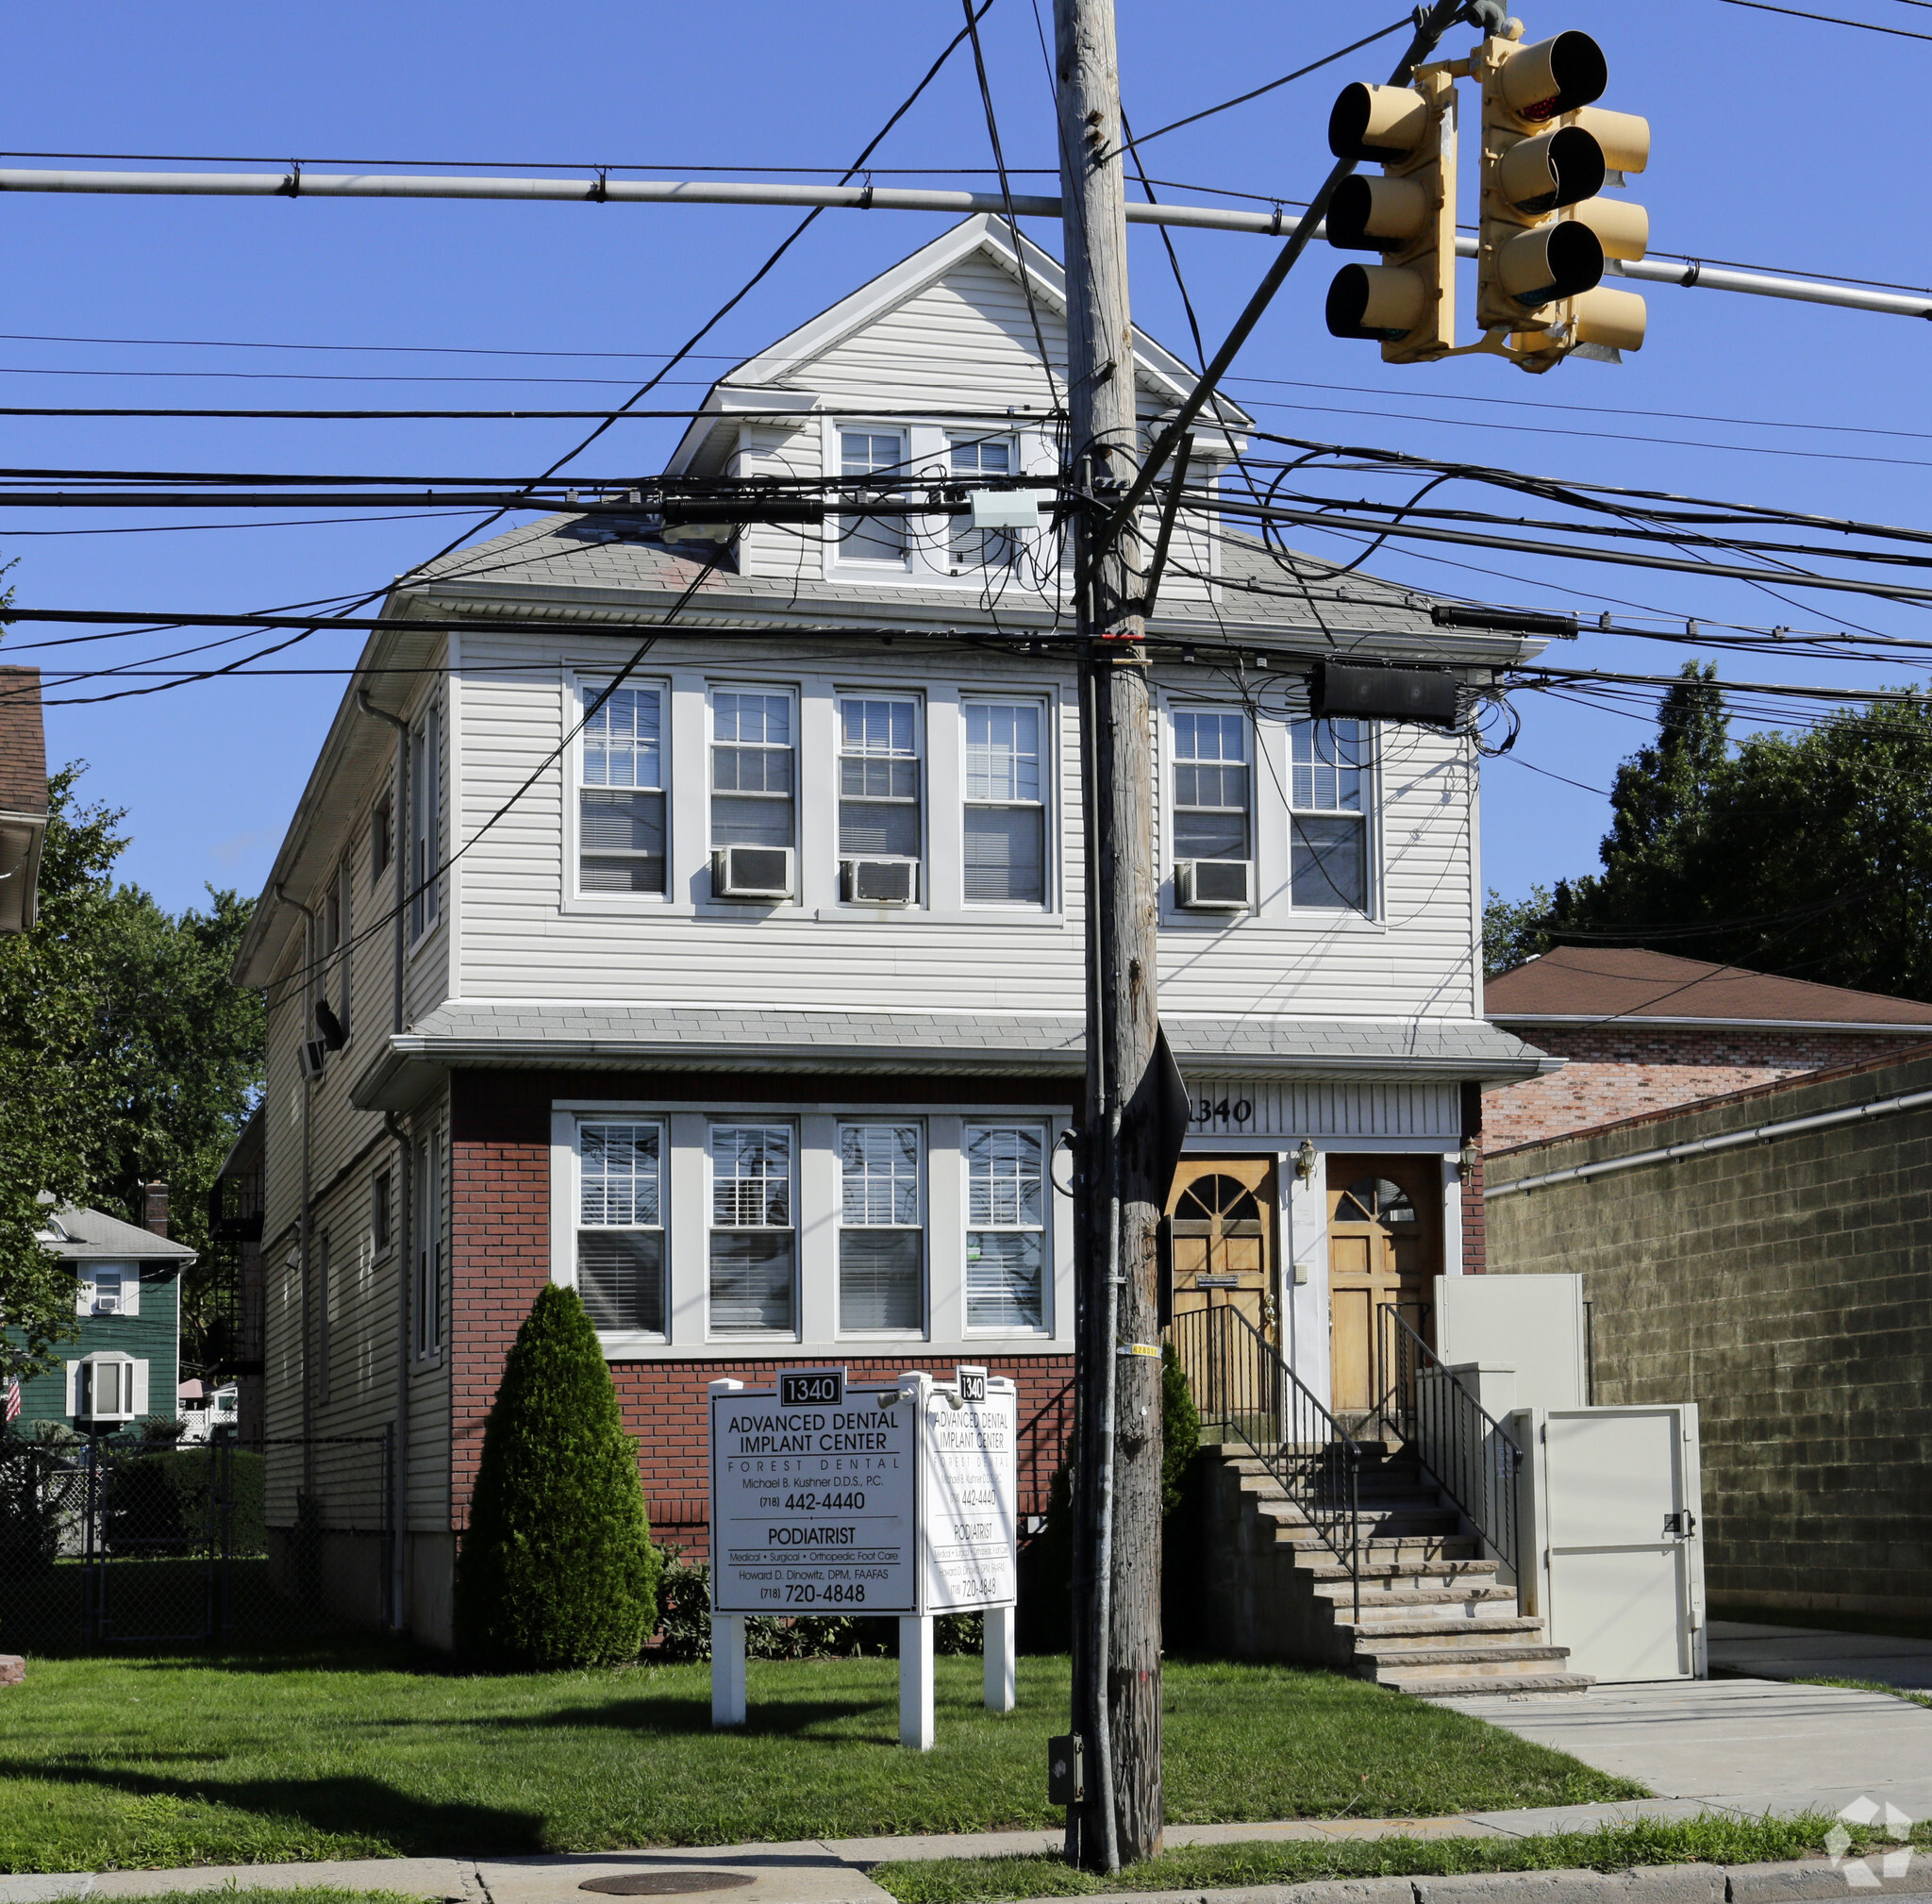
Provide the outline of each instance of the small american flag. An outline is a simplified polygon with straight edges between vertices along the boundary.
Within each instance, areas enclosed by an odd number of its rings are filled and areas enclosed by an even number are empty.
[[[4,1409],[4,1420],[9,1423],[18,1417],[22,1410],[21,1387],[18,1378],[9,1378],[7,1383]]]

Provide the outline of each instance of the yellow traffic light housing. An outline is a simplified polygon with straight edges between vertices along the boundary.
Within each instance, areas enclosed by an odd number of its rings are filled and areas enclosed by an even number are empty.
[[[1352,84],[1338,97],[1329,121],[1329,146],[1337,157],[1382,163],[1382,177],[1353,174],[1339,185],[1326,212],[1326,236],[1335,248],[1381,253],[1380,264],[1346,264],[1330,285],[1325,318],[1332,335],[1380,342],[1386,362],[1432,361],[1455,349],[1456,93],[1453,77],[1442,68],[1423,68],[1407,88]]]
[[[1641,259],[1648,245],[1648,217],[1641,206],[1602,192],[1648,162],[1649,126],[1642,119],[1595,107],[1608,80],[1603,52],[1589,35],[1569,30],[1527,47],[1497,36],[1487,39],[1469,62],[1483,94],[1476,317],[1491,342],[1530,370],[1546,370],[1577,347],[1604,355],[1641,345],[1646,309],[1641,296],[1601,287],[1608,261]]]

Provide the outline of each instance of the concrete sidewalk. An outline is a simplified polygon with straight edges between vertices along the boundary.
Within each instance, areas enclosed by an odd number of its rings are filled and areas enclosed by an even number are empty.
[[[1714,1621],[1709,1624],[1709,1660],[1713,1674],[1777,1679],[1823,1677],[1870,1680],[1903,1689],[1932,1692],[1932,1642],[1774,1625]]]
[[[1753,1815],[1837,1811],[1862,1795],[1892,1804],[1916,1820],[1932,1816],[1932,1710],[1882,1694],[1761,1679],[1723,1679],[1593,1687],[1588,1694],[1563,1696],[1457,1698],[1453,1706],[1600,1769],[1648,1785],[1658,1796],[1696,1801],[1703,1808]]]

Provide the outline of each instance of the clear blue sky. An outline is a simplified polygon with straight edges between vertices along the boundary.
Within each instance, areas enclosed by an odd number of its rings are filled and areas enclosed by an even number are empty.
[[[793,215],[778,210],[11,196],[0,201],[6,259],[0,403],[584,405],[623,398],[651,366],[621,357],[423,358],[393,346],[620,354],[667,351],[765,255]],[[547,9],[479,0],[296,9],[218,4],[165,8],[111,0],[84,16],[26,8],[8,25],[7,141],[22,151],[350,159],[743,168],[847,163],[960,23],[945,2]],[[1920,524],[1932,456],[1923,322],[1654,286],[1648,346],[1620,368],[1574,361],[1540,379],[1488,359],[1401,370],[1324,333],[1320,309],[1337,256],[1315,247],[1248,348],[1232,389],[1271,428],[1558,474]],[[1604,42],[1613,76],[1605,103],[1652,119],[1656,158],[1631,193],[1651,207],[1656,248],[1789,270],[1922,280],[1919,127],[1932,46],[1698,0],[1662,15],[1592,0],[1524,14],[1531,37],[1578,25]],[[133,843],[122,869],[174,908],[197,901],[205,882],[258,890],[339,696],[339,679],[221,684],[48,712],[52,758],[88,760],[87,793],[127,810]],[[172,518],[11,511],[0,535],[20,601],[39,606],[242,610],[375,587],[447,540],[435,521],[99,534]],[[574,439],[572,424],[6,422],[9,466],[516,476],[541,470]],[[1145,129],[1287,71],[1391,19],[1393,0],[1346,7],[1122,0],[1122,62],[1127,111]],[[1605,801],[1531,767],[1602,789],[1646,724],[1525,694],[1520,756],[1487,770],[1485,874],[1507,894],[1593,864]],[[1325,112],[1345,77],[1385,77],[1397,40],[1146,149],[1156,177],[1300,199],[1325,169]],[[1626,600],[1681,615],[1838,626],[1829,597],[1790,607],[1739,585],[1471,554],[1487,575],[1391,553],[1378,570],[1426,587],[1595,612]],[[711,376],[934,235],[942,221],[907,214],[827,213],[672,387],[693,401]],[[984,25],[1009,164],[1053,164],[1051,104],[1030,0],[998,0]],[[988,146],[970,61],[958,58],[876,157],[879,167],[982,166]],[[1182,233],[1176,242],[1207,331],[1217,338],[1268,262],[1264,240]],[[1133,237],[1136,314],[1176,349],[1188,336],[1158,238]],[[674,426],[629,422],[591,453],[585,475],[615,476],[659,468]],[[1681,651],[1587,638],[1569,652],[1586,665],[1674,667]],[[374,354],[52,342],[49,337],[387,345]],[[1762,678],[1903,679],[1903,673],[1771,660],[1725,666]],[[134,659],[130,644],[30,651],[45,627],[14,630],[0,657]],[[1932,16],[1894,0],[1856,0],[1859,17],[1923,30]],[[1920,610],[1841,607],[1874,628],[1917,632]],[[348,637],[319,637],[295,652],[324,665],[351,658]]]

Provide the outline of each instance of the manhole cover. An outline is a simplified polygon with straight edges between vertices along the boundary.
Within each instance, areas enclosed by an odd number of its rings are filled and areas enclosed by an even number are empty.
[[[625,1896],[686,1895],[716,1892],[747,1886],[754,1882],[753,1877],[743,1873],[686,1868],[658,1868],[602,1877],[583,1881],[578,1888],[587,1892]]]

